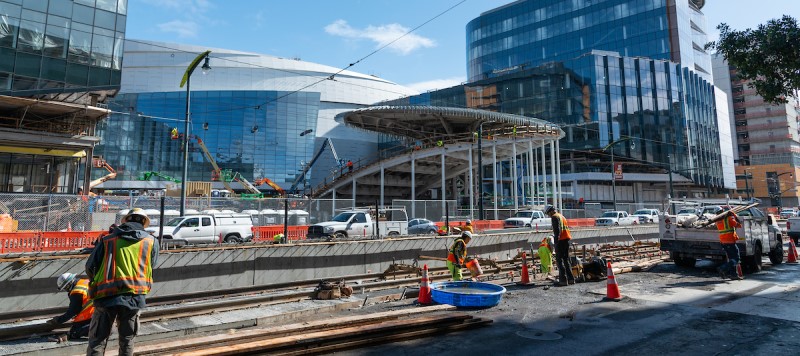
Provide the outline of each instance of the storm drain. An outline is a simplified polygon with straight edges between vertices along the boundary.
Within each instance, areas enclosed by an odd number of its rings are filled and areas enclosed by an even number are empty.
[[[515,334],[521,337],[535,340],[548,341],[558,340],[563,338],[563,336],[559,334],[551,332],[547,332],[535,330],[527,330],[525,331],[519,331]]]

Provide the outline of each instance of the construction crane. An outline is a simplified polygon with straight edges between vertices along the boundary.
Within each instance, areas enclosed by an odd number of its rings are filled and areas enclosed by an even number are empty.
[[[330,147],[331,152],[333,156],[336,161],[337,166],[342,167],[342,161],[340,160],[332,142],[330,138],[326,138],[321,147],[309,163],[305,165],[305,166],[301,172],[297,177],[289,189],[289,191],[294,191],[300,183],[304,180],[306,175],[319,158],[324,151],[326,147]]]
[[[179,183],[183,182],[181,180],[161,173],[152,171],[145,171],[147,172],[142,172],[142,175],[137,179],[140,180],[144,181],[148,181],[154,176],[159,177],[172,182],[181,184]]]
[[[93,167],[98,168],[103,168],[110,172],[106,175],[90,182],[88,187],[90,191],[88,195],[94,196],[94,193],[91,193],[91,189],[107,181],[115,178],[117,174],[115,170],[101,157],[93,157],[92,160]]]
[[[206,158],[212,166],[214,170],[214,174],[219,177],[226,189],[230,192],[231,196],[235,196],[235,192],[229,183],[229,180],[224,179],[222,176],[222,171],[217,164],[213,157],[200,137],[193,135],[190,136],[197,141],[198,145],[201,149]]]
[[[275,190],[281,196],[285,196],[285,191],[278,185],[269,179],[267,178],[262,178],[257,180],[252,184],[257,187],[261,185],[266,184]]]

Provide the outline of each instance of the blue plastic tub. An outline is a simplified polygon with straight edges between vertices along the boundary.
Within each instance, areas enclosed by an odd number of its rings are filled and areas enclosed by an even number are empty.
[[[433,283],[431,287],[432,297],[433,301],[442,304],[447,304],[459,307],[491,307],[497,305],[506,290],[503,286],[487,283],[467,281],[460,281],[458,282],[445,282]]]

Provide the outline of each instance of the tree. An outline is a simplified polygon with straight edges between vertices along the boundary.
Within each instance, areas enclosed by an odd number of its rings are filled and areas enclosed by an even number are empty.
[[[705,49],[714,49],[725,57],[728,63],[737,69],[739,77],[750,81],[758,94],[763,97],[765,101],[775,103],[787,103],[786,97],[794,96],[796,90],[800,89],[800,28],[796,20],[790,16],[785,15],[780,19],[774,19],[758,26],[756,30],[748,29],[741,31],[732,30],[727,24],[723,23],[716,28],[720,30],[720,41],[707,43]]]

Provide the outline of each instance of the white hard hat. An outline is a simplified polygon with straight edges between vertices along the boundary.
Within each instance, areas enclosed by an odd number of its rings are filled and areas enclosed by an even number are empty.
[[[464,238],[470,238],[471,240],[472,236],[472,233],[468,231],[463,231],[461,237]]]
[[[69,286],[74,282],[76,278],[76,274],[70,273],[67,272],[58,277],[57,282],[57,286],[59,291],[61,291],[65,289]]]
[[[466,224],[469,224],[467,225],[471,224],[471,220],[467,219],[466,222]]]
[[[150,222],[149,218],[143,209],[139,208],[134,208],[129,211],[127,215],[124,216],[121,220],[122,223],[126,223],[134,216],[139,216],[143,218],[142,224],[145,228],[149,226]]]

